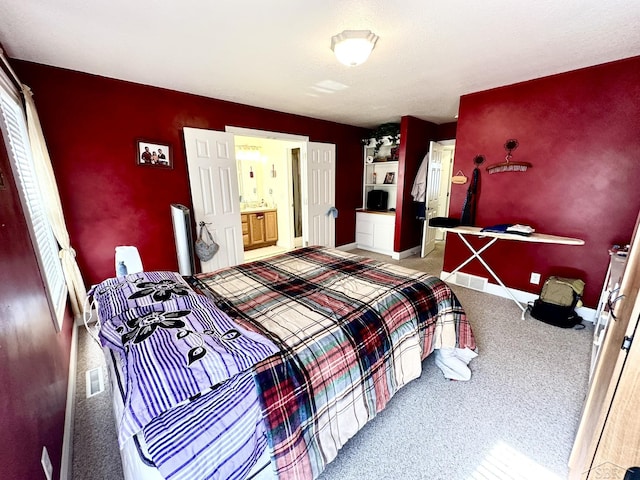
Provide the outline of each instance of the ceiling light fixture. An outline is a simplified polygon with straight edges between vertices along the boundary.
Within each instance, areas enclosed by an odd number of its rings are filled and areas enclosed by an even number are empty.
[[[339,62],[348,66],[355,66],[363,63],[367,60],[379,37],[368,30],[345,30],[331,38],[331,48]]]

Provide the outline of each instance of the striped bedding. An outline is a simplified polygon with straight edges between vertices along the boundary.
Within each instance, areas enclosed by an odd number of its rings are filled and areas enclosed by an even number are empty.
[[[135,439],[135,435],[142,433],[154,463],[164,478],[175,480],[219,479],[244,479],[266,447],[263,420],[251,368],[260,361],[277,352],[276,346],[260,334],[237,325],[208,298],[198,294],[176,274],[171,272],[145,272],[120,278],[109,279],[89,291],[97,305],[100,321],[99,340],[118,360],[124,408],[117,422],[120,447]]]
[[[238,324],[261,333],[279,348],[280,352],[263,360],[254,367],[254,377],[263,414],[272,460],[280,480],[316,478],[336,455],[340,447],[381,410],[400,387],[420,375],[422,359],[437,349],[476,349],[475,340],[463,310],[449,287],[437,278],[423,273],[325,248],[311,247],[296,250],[265,261],[258,261],[192,277],[190,281],[196,290],[209,296]]]

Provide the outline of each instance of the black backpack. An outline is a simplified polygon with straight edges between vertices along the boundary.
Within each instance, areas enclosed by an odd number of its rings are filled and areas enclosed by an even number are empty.
[[[543,322],[563,328],[584,328],[581,317],[575,312],[575,307],[582,304],[581,300],[585,284],[581,279],[573,279],[551,276],[544,283],[539,298],[529,305],[531,316]]]

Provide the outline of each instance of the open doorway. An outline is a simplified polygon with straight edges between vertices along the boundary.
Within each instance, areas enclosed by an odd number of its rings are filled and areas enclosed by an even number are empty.
[[[335,188],[335,144],[308,141],[308,137],[232,127],[226,127],[227,132],[183,127],[195,224],[202,222],[208,225],[214,239],[219,245],[219,252],[210,260],[200,262],[202,273],[244,262],[245,242],[253,234],[252,246],[256,248],[268,246],[287,250],[295,247],[295,233],[293,226],[292,149],[299,149],[302,231],[302,246],[316,245],[335,248]],[[236,136],[239,146],[244,145],[248,162],[236,162]],[[263,154],[267,148],[274,148],[275,154]]]
[[[238,176],[238,186],[243,227],[243,244],[245,261],[269,257],[292,249],[302,245],[302,230],[300,184],[300,147],[298,142],[241,135],[234,135],[235,153]]]
[[[445,230],[429,228],[428,223],[431,218],[449,216],[451,182],[455,149],[455,139],[431,143],[429,154],[428,176],[426,188],[425,209],[425,218],[422,239],[422,248],[421,257],[432,255],[443,255],[446,238]]]
[[[335,144],[309,142],[308,137],[290,134],[227,126],[225,131],[234,135],[236,160],[243,145],[250,153],[254,163],[237,161],[238,179],[241,200],[239,213],[248,212],[252,209],[268,207],[275,211],[277,219],[277,238],[273,245],[273,236],[268,246],[254,245],[245,250],[245,261],[267,257],[281,252],[308,245],[335,246],[335,216],[330,216],[328,212],[335,209]],[[243,242],[245,229],[251,231],[251,223],[248,221],[248,228],[243,226]]]

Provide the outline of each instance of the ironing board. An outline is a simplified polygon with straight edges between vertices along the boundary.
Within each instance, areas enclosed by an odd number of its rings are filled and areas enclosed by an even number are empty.
[[[547,234],[533,233],[528,236],[509,233],[482,231],[482,228],[469,226],[459,226],[455,227],[430,227],[433,228],[441,228],[445,231],[457,234],[470,251],[472,255],[457,267],[443,279],[445,281],[474,259],[475,257],[479,261],[518,306],[522,310],[521,319],[524,319],[527,308],[520,303],[481,256],[481,254],[499,240],[566,245],[584,245],[584,240],[574,238],[551,235]],[[471,236],[484,237],[490,239],[483,247],[477,250],[467,241],[466,236]]]

